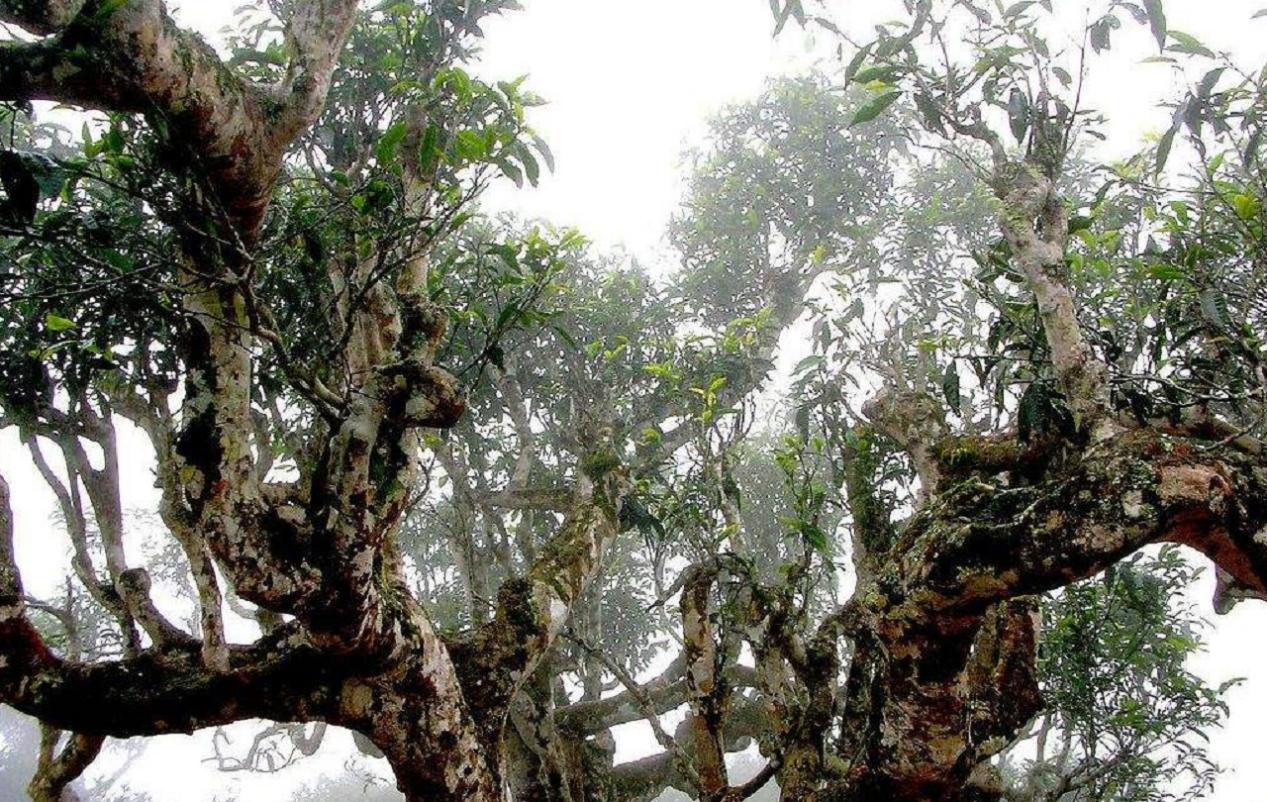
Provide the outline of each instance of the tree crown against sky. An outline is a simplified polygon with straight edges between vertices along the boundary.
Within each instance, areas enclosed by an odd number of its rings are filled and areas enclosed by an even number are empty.
[[[0,92],[9,125],[0,165],[4,266],[0,410],[57,500],[72,546],[69,591],[55,600],[28,596],[13,553],[18,520],[0,483],[0,699],[44,726],[32,795],[53,800],[91,763],[106,738],[185,732],[256,718],[279,722],[224,766],[259,769],[318,748],[329,724],[353,730],[364,753],[385,760],[407,799],[652,799],[669,787],[716,802],[749,798],[773,780],[784,800],[1151,798],[1186,792],[1157,783],[1163,766],[1204,791],[1213,772],[1196,739],[1224,715],[1219,696],[1182,667],[1200,640],[1170,596],[1192,576],[1169,549],[1149,563],[1130,556],[1154,543],[1182,543],[1215,561],[1219,610],[1267,591],[1267,463],[1263,455],[1261,75],[1169,26],[1161,3],[1102,2],[1073,33],[1051,3],[909,2],[861,42],[803,3],[773,4],[777,25],[810,24],[842,39],[840,70],[773,83],[758,100],[725,110],[694,157],[685,201],[669,232],[682,266],[665,277],[589,249],[580,233],[481,215],[475,202],[492,180],[536,184],[554,157],[529,124],[536,97],[523,82],[478,78],[472,64],[484,24],[516,3],[302,0],[244,9],[220,51],[179,27],[159,0],[0,0],[0,20],[23,32],[0,45]],[[1099,165],[1088,147],[1108,122],[1080,102],[1082,84],[1132,25],[1152,35],[1155,59],[1210,66],[1175,102],[1172,126],[1134,158]],[[124,422],[149,441],[159,495],[156,556],[140,561],[121,492]],[[761,396],[791,332],[806,332],[782,417]],[[76,137],[32,112],[32,101],[56,101],[102,113]],[[648,722],[661,752],[617,764],[613,728]],[[726,756],[754,745],[762,763],[754,777],[733,777]],[[1172,169],[1182,148],[1193,151],[1192,169]]]

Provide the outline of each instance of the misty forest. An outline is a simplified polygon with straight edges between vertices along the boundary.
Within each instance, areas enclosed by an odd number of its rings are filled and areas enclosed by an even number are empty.
[[[772,37],[814,36],[835,54],[717,112],[686,154],[663,264],[646,264],[561,222],[493,211],[481,198],[549,182],[556,156],[533,120],[543,98],[529,77],[489,74],[482,64],[486,26],[522,12],[515,0],[243,0],[218,42],[194,34],[162,0],[0,0],[0,641],[0,796],[7,802],[155,802],[129,769],[157,735],[191,734],[188,761],[242,777],[241,801],[356,800],[426,802],[770,802],[1158,802],[1209,797],[1223,768],[1208,738],[1230,715],[1229,690],[1190,669],[1219,613],[1267,598],[1267,176],[1262,160],[1267,70],[1170,25],[1163,0],[885,0],[885,22],[851,27],[851,2],[755,0]],[[1151,120],[1124,119],[1087,101],[1105,60],[1126,50],[1133,65],[1173,76]],[[286,793],[251,791],[253,782],[325,760],[334,771]],[[47,493],[54,516],[27,516],[17,479]],[[1110,133],[1134,143],[1126,156],[1101,156]],[[158,500],[145,510],[126,502],[141,484]],[[1189,594],[1201,575],[1215,579],[1214,599]]]

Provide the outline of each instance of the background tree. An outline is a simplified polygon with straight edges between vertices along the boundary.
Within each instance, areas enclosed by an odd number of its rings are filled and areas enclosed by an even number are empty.
[[[1208,625],[1182,597],[1197,573],[1174,547],[1165,547],[1156,559],[1136,557],[1123,562],[1100,577],[1074,585],[1046,601],[1039,673],[1047,707],[1005,757],[1005,776],[1010,775],[1005,797],[1010,800],[1141,800],[1197,799],[1210,795],[1218,769],[1204,748],[1207,734],[1228,712],[1220,697],[1231,683],[1211,688],[1188,671],[1185,661],[1202,646],[1202,630]]]

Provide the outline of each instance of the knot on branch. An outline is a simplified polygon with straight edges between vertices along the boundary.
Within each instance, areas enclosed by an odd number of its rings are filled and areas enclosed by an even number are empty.
[[[148,595],[151,588],[151,579],[147,571],[143,568],[133,568],[122,572],[119,578],[120,590],[124,596],[136,595]]]
[[[1047,207],[1052,198],[1053,187],[1051,180],[1040,171],[1038,167],[1028,162],[1012,160],[998,167],[992,181],[992,187],[997,198],[1004,204],[1006,213],[1033,220]]]
[[[457,378],[442,368],[411,361],[397,367],[396,376],[398,388],[404,395],[403,411],[405,424],[411,427],[450,428],[460,420],[466,409],[466,397],[464,389]]]
[[[890,388],[883,391],[863,405],[863,413],[880,431],[904,447],[921,442],[931,444],[945,436],[949,430],[942,405],[926,393],[909,391],[898,391]]]
[[[926,497],[937,491],[942,476],[936,453],[937,445],[950,433],[941,404],[926,393],[915,391],[898,391],[889,387],[863,405],[863,413],[879,431],[892,439],[910,455],[923,487],[922,493]]]
[[[407,345],[406,349],[413,359],[430,365],[434,359],[435,353],[448,328],[448,317],[442,307],[411,291],[402,295],[401,312],[402,337]]]

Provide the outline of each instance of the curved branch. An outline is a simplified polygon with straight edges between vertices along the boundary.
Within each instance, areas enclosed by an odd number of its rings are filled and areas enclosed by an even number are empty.
[[[628,485],[622,468],[605,466],[599,475],[586,475],[579,478],[580,494],[559,530],[545,543],[525,576],[505,582],[499,591],[497,609],[493,620],[481,627],[469,643],[452,643],[460,673],[472,679],[462,683],[474,693],[468,700],[478,709],[502,709],[525,676],[529,676],[547,649],[554,643],[568,621],[573,605],[591,581],[600,564],[603,551],[619,531],[618,512]],[[489,681],[490,675],[503,681]]]
[[[162,130],[170,131],[169,141],[191,149],[202,164],[221,203],[249,246],[261,222],[286,145],[313,119],[323,105],[334,62],[352,26],[356,0],[309,0],[297,3],[289,25],[296,53],[288,79],[283,87],[263,87],[248,81],[229,68],[199,36],[176,26],[162,0],[133,0],[120,4],[85,3],[80,0],[3,0],[0,18],[52,36],[39,42],[0,44],[0,100],[48,100],[108,111],[144,114]]]
[[[71,733],[61,750],[56,749],[64,733],[41,723],[41,739],[37,769],[27,788],[33,802],[65,802],[78,799],[74,795],[68,796],[68,786],[80,777],[100,752],[105,740],[103,736]]]
[[[1207,555],[1249,593],[1267,593],[1267,461],[1263,455],[1246,452],[1228,444],[1169,434],[1155,429],[1138,429],[1117,435],[1090,450],[1072,469],[1034,486],[1004,487],[972,479],[960,483],[913,520],[903,536],[901,557],[881,581],[884,587],[924,611],[979,610],[995,602],[1049,590],[1095,574],[1146,544],[1167,541],[1185,544]]]
[[[80,13],[86,4],[86,0],[0,0],[0,22],[14,24],[32,33],[40,35],[50,35],[69,25]]]

